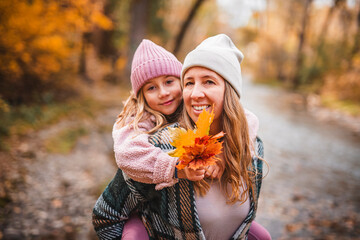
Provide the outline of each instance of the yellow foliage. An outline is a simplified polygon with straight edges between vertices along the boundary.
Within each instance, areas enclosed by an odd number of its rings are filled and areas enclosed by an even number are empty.
[[[99,12],[95,12],[95,13],[91,15],[91,18],[92,22],[93,22],[102,28],[106,30],[111,30],[113,28],[113,24],[112,21],[103,14]]]
[[[127,59],[126,57],[119,57],[117,60],[115,65],[117,70],[121,71],[126,67]]]
[[[70,58],[80,54],[80,40],[83,33],[91,30],[94,24],[106,29],[111,29],[112,25],[111,20],[104,16],[98,4],[91,0],[77,0],[61,1],[33,0],[34,1],[20,0],[14,0],[12,1],[0,1],[0,14],[1,18],[0,33],[0,48],[5,50],[0,57],[0,74],[8,84],[17,82],[20,83],[26,81],[29,74],[34,79],[39,79],[39,81],[50,81],[49,77],[60,72],[66,68],[74,68],[75,66]]]
[[[6,113],[10,111],[10,107],[9,106],[4,100],[0,98],[0,112],[4,112]]]
[[[332,96],[336,99],[344,101],[348,100],[360,103],[360,66],[344,73],[336,74],[329,74],[325,76],[325,83],[321,91],[323,96]]]
[[[42,55],[37,58],[37,61],[33,68],[34,73],[41,77],[43,80],[44,81],[50,81],[49,77],[51,73],[58,72],[61,68],[61,66],[58,60],[54,58],[50,55]]]
[[[51,36],[47,36],[39,37],[33,41],[32,46],[38,50],[43,51],[49,53],[51,53],[58,58],[63,58],[67,57],[70,53],[71,49],[67,46],[67,42],[66,39],[58,35],[49,35]]]

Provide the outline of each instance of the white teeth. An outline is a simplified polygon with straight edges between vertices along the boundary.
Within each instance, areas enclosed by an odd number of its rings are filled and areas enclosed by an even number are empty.
[[[210,106],[211,105],[204,105],[202,106],[193,106],[194,109],[198,111],[200,111]]]

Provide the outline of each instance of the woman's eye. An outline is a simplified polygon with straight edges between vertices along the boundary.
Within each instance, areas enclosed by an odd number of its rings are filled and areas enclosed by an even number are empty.
[[[215,82],[211,80],[208,80],[207,79],[206,84],[215,84]]]
[[[186,82],[185,84],[185,88],[186,86],[190,86],[194,84],[191,82]]]
[[[153,86],[151,86],[146,89],[149,91],[154,90],[156,88]]]

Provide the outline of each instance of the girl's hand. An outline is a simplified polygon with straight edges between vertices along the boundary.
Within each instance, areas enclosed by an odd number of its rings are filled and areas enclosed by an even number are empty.
[[[186,167],[183,169],[178,171],[178,178],[180,178],[187,179],[191,181],[198,181],[202,180],[205,176],[205,170],[204,168],[200,168],[196,170],[191,169],[191,168]]]
[[[218,164],[207,166],[209,167],[206,167],[205,177],[213,179],[220,179],[221,176],[223,171],[222,172],[222,167],[217,163]]]

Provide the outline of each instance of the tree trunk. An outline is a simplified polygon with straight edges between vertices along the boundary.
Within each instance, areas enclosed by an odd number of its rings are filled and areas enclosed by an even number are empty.
[[[346,0],[334,0],[334,3],[329,10],[327,14],[318,39],[319,39],[318,42],[316,54],[313,59],[313,65],[317,64],[317,63],[319,56],[323,51],[324,50],[325,38],[327,34],[328,29],[331,24],[332,17],[334,13],[341,5],[346,4]]]
[[[305,0],[306,2],[305,3],[303,17],[302,21],[301,30],[299,34],[299,43],[298,48],[295,65],[295,74],[292,80],[292,85],[293,89],[297,89],[299,86],[301,82],[301,73],[304,62],[304,59],[303,48],[305,44],[306,40],[306,30],[309,20],[310,7],[313,0]]]
[[[186,33],[190,25],[194,18],[200,7],[204,1],[205,0],[196,0],[196,1],[190,11],[182,26],[176,38],[173,53],[176,55],[180,49],[182,43]]]
[[[349,67],[351,68],[353,67],[354,57],[358,52],[359,54],[360,48],[360,2],[358,5],[357,22],[357,30],[355,34],[354,44],[351,52],[350,61]]]
[[[146,37],[147,31],[147,23],[149,18],[150,0],[132,0],[130,10],[131,19],[130,26],[130,31],[129,35],[130,35],[129,41],[128,58],[125,75],[124,77],[129,78],[131,71],[131,65],[134,53],[137,47],[140,43],[142,39]]]
[[[319,45],[323,43],[328,30],[328,28],[330,24],[333,14],[335,11],[335,10],[339,8],[341,4],[346,4],[346,0],[334,0],[334,3],[329,10],[327,14],[326,18],[322,27],[321,32],[319,36]]]
[[[96,50],[97,55],[100,57],[108,57],[112,58],[116,53],[116,49],[113,43],[114,31],[114,29],[108,30],[103,29],[100,27],[95,27],[95,28],[92,35],[94,47]],[[116,5],[119,1],[104,0],[103,3],[103,12],[105,16],[114,21],[113,17],[112,17],[114,9],[116,9]]]
[[[86,83],[90,84],[92,81],[87,74],[87,66],[86,61],[87,57],[86,52],[88,40],[90,33],[83,33],[82,35],[81,44],[80,55],[79,64],[78,73]]]

